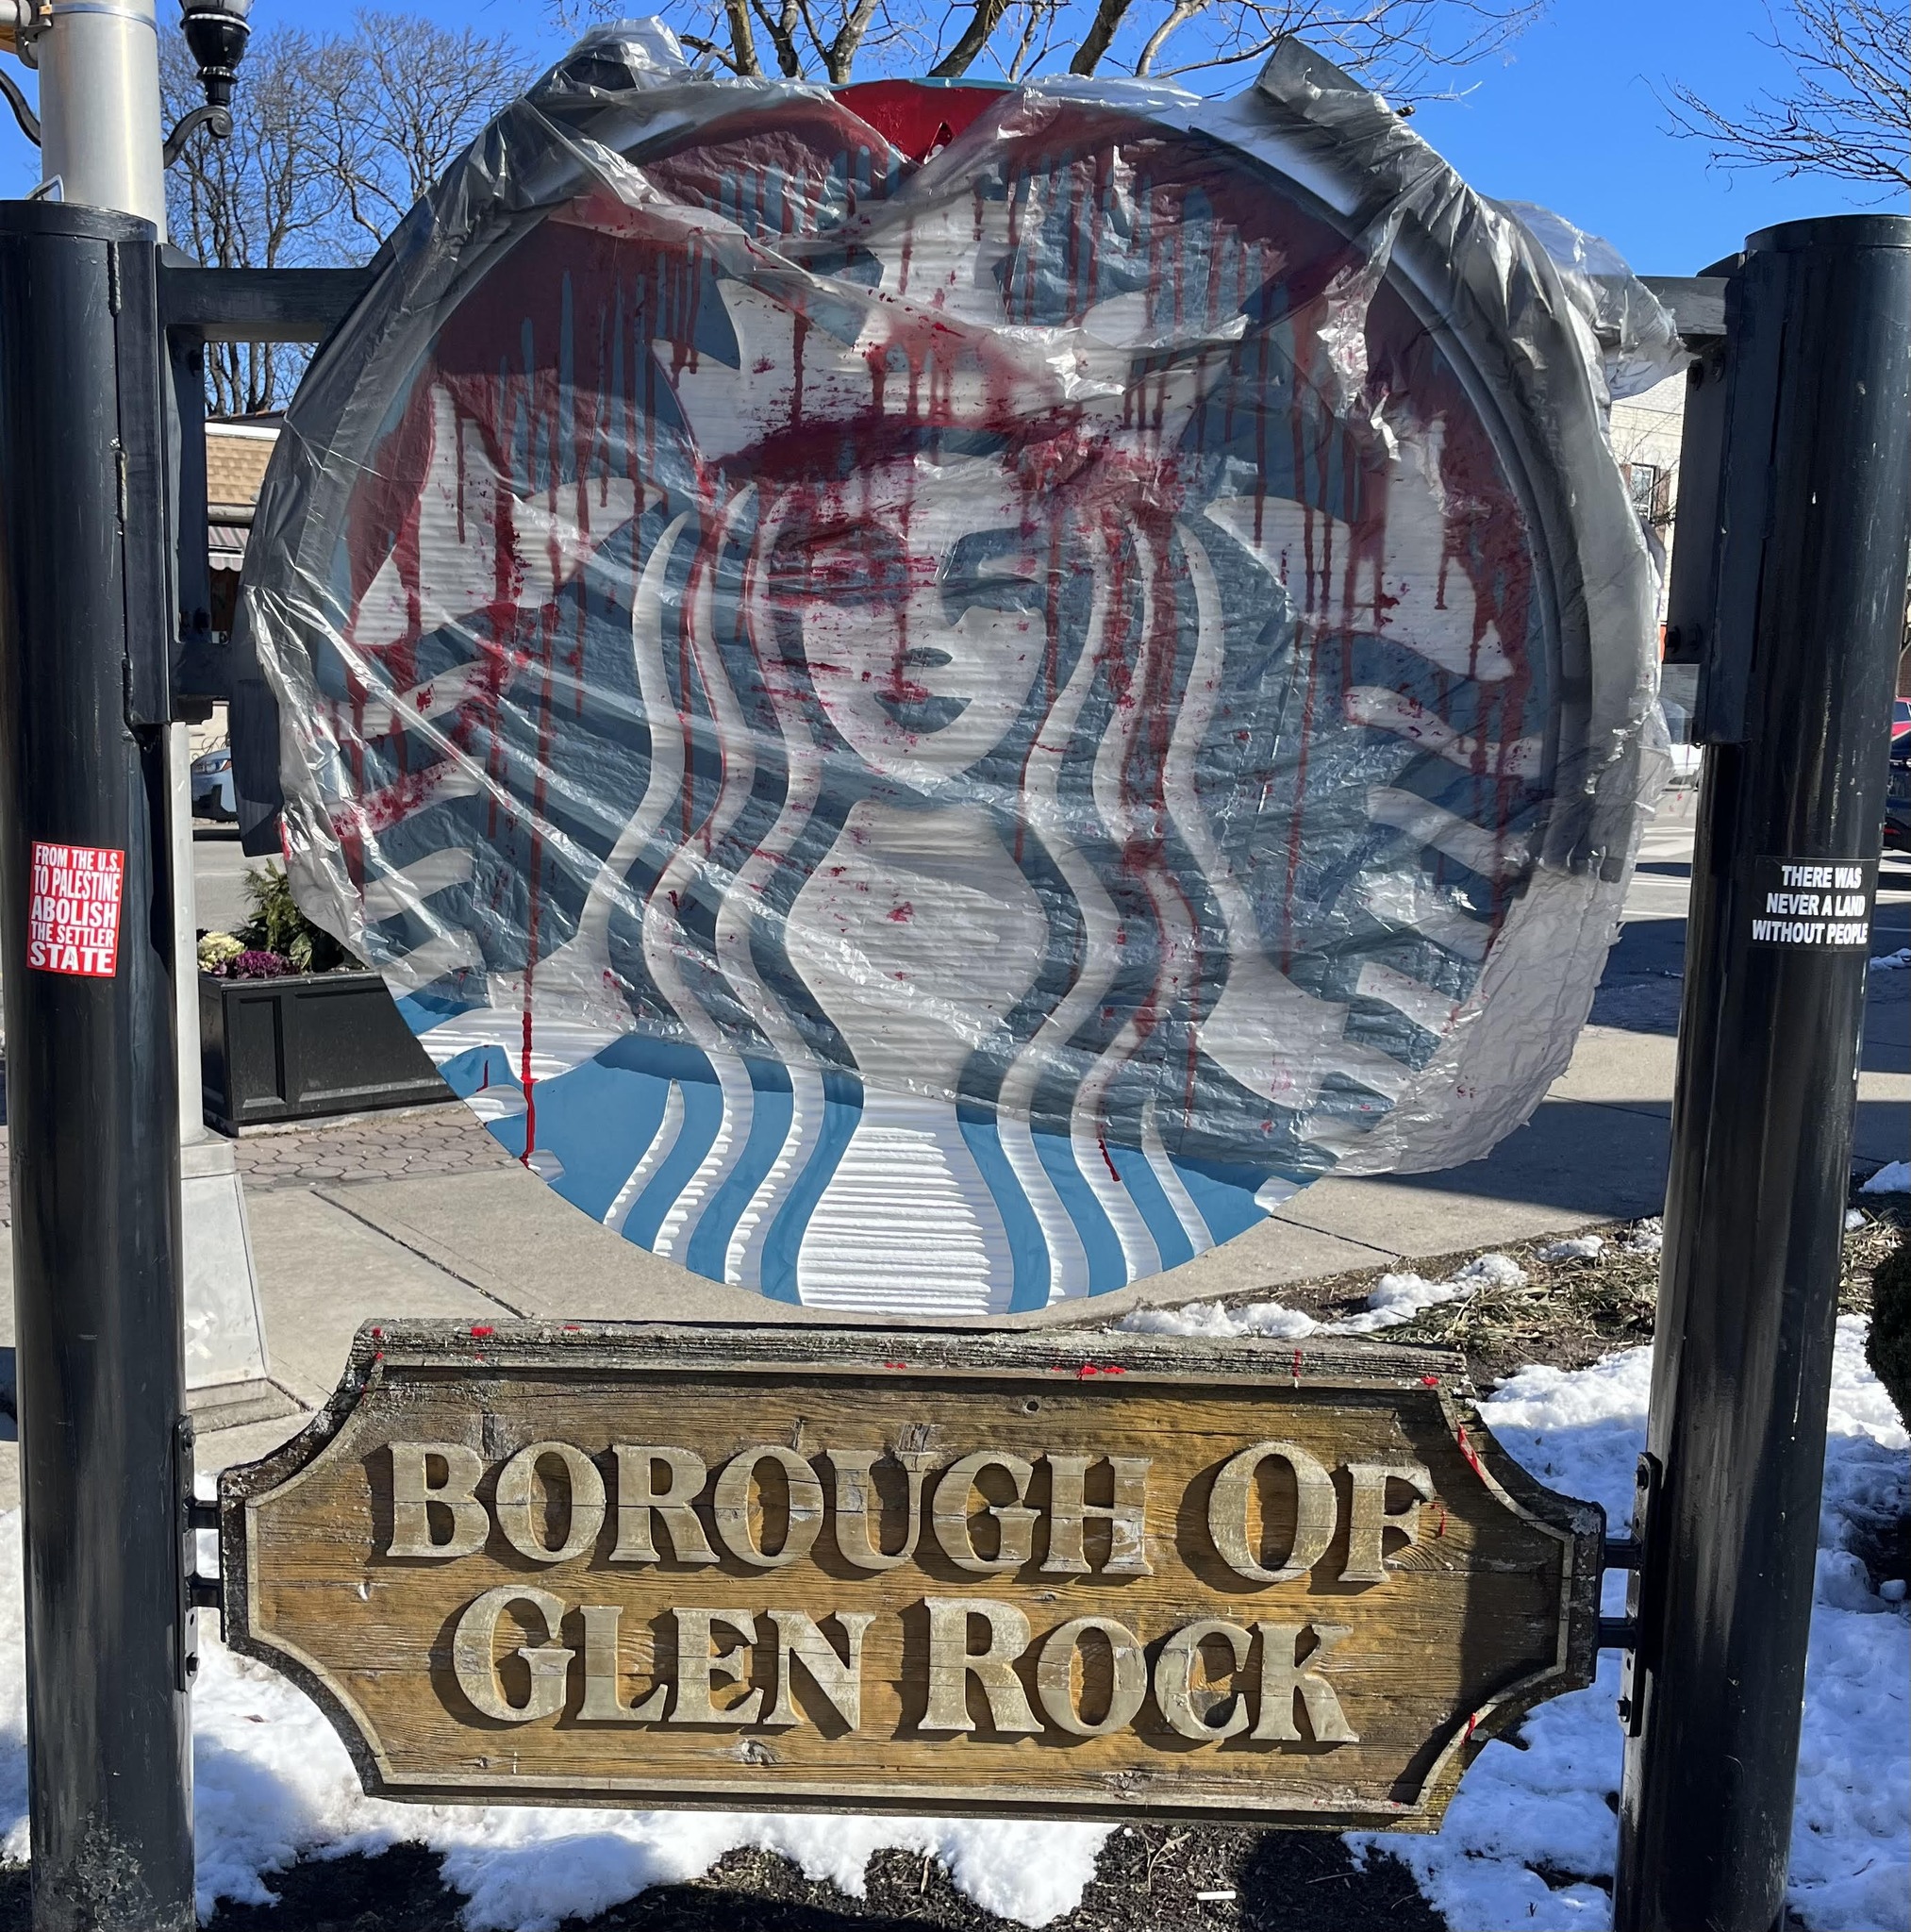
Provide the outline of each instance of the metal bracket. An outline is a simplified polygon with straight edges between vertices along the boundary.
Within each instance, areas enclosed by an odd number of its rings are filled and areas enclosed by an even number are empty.
[[[4,69],[0,69],[0,90],[24,135],[36,148],[43,143],[40,120],[18,85]]]
[[[193,135],[203,127],[208,129],[214,139],[222,142],[230,137],[234,123],[229,109],[225,106],[207,104],[194,108],[185,115],[166,138],[162,149],[162,163],[167,170],[176,163]]]
[[[1637,1624],[1634,1618],[1629,1615],[1616,1618],[1602,1616],[1597,1622],[1597,1643],[1600,1650],[1614,1649],[1630,1652],[1637,1641]],[[1603,1553],[1603,1570],[1638,1571],[1643,1557],[1643,1545],[1632,1537],[1608,1538],[1604,1541]]]
[[[1604,1631],[1609,1622],[1625,1628],[1625,1640],[1613,1645],[1623,1650],[1621,1687],[1617,1708],[1628,1736],[1640,1736],[1650,1660],[1642,1662],[1638,1641],[1649,1589],[1657,1586],[1652,1563],[1652,1516],[1663,1484],[1663,1469],[1658,1457],[1647,1451],[1637,1458],[1631,1538],[1626,1540],[1636,1556],[1629,1569],[1624,1619],[1601,1621],[1601,1643],[1605,1646]]]
[[[190,1691],[199,1668],[196,1613],[199,1601],[193,1505],[195,1430],[191,1415],[178,1417],[174,1431],[174,1477],[176,1509],[178,1563],[175,1677],[176,1687],[182,1693]]]
[[[216,641],[210,628],[210,589],[207,566],[207,493],[204,451],[203,345],[209,341],[320,342],[328,335],[371,284],[370,273],[359,269],[204,269],[176,248],[161,247],[158,271],[158,303],[171,375],[172,472],[177,483],[174,556],[177,595],[171,661],[171,693],[174,717],[205,719],[215,701],[233,699],[234,670],[229,650]],[[224,108],[200,108],[183,119],[168,144],[168,162],[192,130]]]

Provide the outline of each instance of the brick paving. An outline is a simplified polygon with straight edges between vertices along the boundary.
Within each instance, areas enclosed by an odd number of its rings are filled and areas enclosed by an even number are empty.
[[[320,1124],[294,1131],[242,1135],[236,1142],[236,1163],[248,1188],[301,1186],[325,1182],[409,1178],[511,1166],[513,1161],[465,1107],[457,1106],[361,1116],[346,1122]]]
[[[236,1162],[248,1190],[305,1186],[324,1182],[395,1179],[508,1167],[513,1161],[463,1106],[452,1105],[434,1108],[359,1116],[343,1122],[320,1123],[307,1128],[243,1135],[236,1141]],[[10,1174],[5,1124],[0,1124],[0,1227],[10,1226]]]

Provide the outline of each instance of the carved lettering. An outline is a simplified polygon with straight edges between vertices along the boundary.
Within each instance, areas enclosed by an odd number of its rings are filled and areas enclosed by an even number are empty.
[[[577,1718],[588,1722],[651,1723],[662,1721],[668,1698],[668,1687],[659,1682],[640,1703],[627,1707],[621,1702],[619,1652],[622,1611],[621,1607],[585,1605],[578,1610],[584,1632],[584,1692]]]
[[[1331,1476],[1321,1463],[1306,1450],[1290,1441],[1262,1441],[1230,1458],[1216,1474],[1209,1498],[1208,1525],[1215,1549],[1226,1565],[1244,1579],[1264,1583],[1282,1583],[1302,1577],[1322,1557],[1334,1538],[1338,1507]],[[1259,1467],[1271,1459],[1287,1463],[1296,1488],[1296,1521],[1291,1543],[1284,1562],[1270,1568],[1252,1545],[1249,1512]]]
[[[705,1459],[691,1451],[674,1446],[616,1444],[618,1536],[609,1559],[613,1562],[655,1562],[660,1560],[653,1530],[654,1516],[668,1539],[672,1557],[680,1564],[708,1564],[717,1561],[692,1506],[706,1478]],[[660,1463],[669,1473],[662,1490],[656,1487],[656,1468]]]
[[[386,1555],[392,1557],[451,1559],[483,1550],[489,1536],[489,1515],[474,1492],[484,1467],[476,1451],[458,1443],[393,1441],[390,1444],[393,1506],[392,1535]],[[431,1507],[435,1505],[449,1517],[450,1536],[441,1541],[433,1539]],[[432,1481],[432,1465],[441,1466],[441,1479]]]
[[[1156,1703],[1166,1723],[1179,1735],[1195,1740],[1211,1741],[1239,1734],[1249,1724],[1246,1697],[1238,1691],[1205,1714],[1195,1707],[1193,1675],[1204,1641],[1220,1639],[1230,1646],[1237,1674],[1246,1667],[1253,1641],[1249,1631],[1227,1620],[1212,1618],[1196,1621],[1174,1632],[1163,1644],[1156,1660],[1154,1681]],[[1219,1722],[1214,1721],[1214,1710],[1220,1711]]]
[[[1034,1527],[1039,1513],[1024,1505],[1033,1474],[1033,1464],[1020,1457],[993,1450],[979,1450],[963,1457],[950,1466],[937,1485],[931,1521],[938,1543],[951,1561],[963,1571],[980,1574],[1015,1571],[1031,1558]],[[1013,1484],[1015,1502],[1011,1505],[986,1504],[984,1513],[998,1524],[997,1555],[985,1558],[974,1549],[970,1522],[971,1496],[983,1471],[991,1468],[1005,1470]]]
[[[1384,1557],[1385,1535],[1388,1528],[1402,1532],[1409,1547],[1418,1540],[1421,1505],[1434,1500],[1434,1484],[1429,1471],[1419,1462],[1348,1463],[1352,1488],[1348,1559],[1339,1578],[1341,1582],[1375,1583],[1387,1579]],[[1389,1479],[1407,1485],[1415,1494],[1396,1511],[1387,1509],[1387,1487]]]
[[[1358,1741],[1331,1684],[1320,1674],[1334,1648],[1350,1633],[1347,1626],[1261,1622],[1255,1626],[1261,1640],[1259,1711],[1252,1736],[1258,1740],[1299,1741],[1301,1734],[1295,1723],[1294,1707],[1297,1693],[1316,1740],[1324,1744]],[[1310,1626],[1316,1641],[1304,1663],[1296,1660],[1300,1642]]]
[[[924,1477],[936,1459],[930,1452],[900,1449],[889,1453],[904,1473],[906,1489],[906,1528],[898,1549],[891,1555],[879,1550],[881,1500],[872,1471],[878,1456],[873,1450],[828,1451],[834,1474],[834,1528],[838,1551],[845,1561],[861,1570],[879,1573],[907,1561],[914,1554],[920,1532]]]
[[[736,1727],[756,1722],[764,1700],[758,1688],[734,1704],[719,1708],[711,1697],[714,1687],[743,1683],[751,1668],[752,1647],[758,1640],[758,1619],[746,1609],[678,1607],[673,1613],[675,1629],[674,1667],[675,1701],[669,1721],[675,1724],[698,1724]],[[721,1653],[712,1652],[712,1633],[719,1628],[742,1641]]]
[[[809,1552],[821,1529],[823,1512],[823,1488],[811,1465],[792,1449],[775,1444],[757,1444],[743,1449],[726,1464],[714,1488],[714,1514],[719,1537],[731,1555],[758,1568],[788,1566]],[[781,1541],[774,1551],[764,1550],[750,1521],[750,1495],[757,1469],[765,1462],[774,1462],[784,1471],[788,1489],[788,1507]]]
[[[972,1676],[985,1693],[993,1731],[1007,1734],[1039,1734],[1042,1727],[1034,1716],[1013,1664],[1028,1646],[1031,1629],[1027,1617],[1012,1605],[984,1598],[925,1599],[928,1615],[928,1704],[920,1728],[926,1731],[972,1732],[976,1728],[968,1710],[967,1685]],[[969,1650],[970,1627],[975,1619],[985,1622],[989,1631],[987,1648],[978,1654]]]
[[[569,1665],[575,1652],[557,1641],[565,1607],[559,1598],[534,1587],[510,1583],[485,1592],[466,1607],[453,1632],[454,1674],[464,1695],[482,1715],[503,1723],[519,1724],[557,1715],[565,1702]],[[546,1636],[540,1643],[518,1646],[515,1653],[527,1666],[530,1678],[529,1695],[522,1706],[507,1702],[497,1678],[495,1651],[497,1628],[507,1609],[526,1605],[541,1622]]]
[[[602,1477],[591,1460],[574,1446],[556,1441],[530,1444],[511,1457],[497,1474],[495,1511],[499,1528],[514,1549],[535,1562],[553,1564],[572,1559],[592,1547],[605,1518],[606,1497]],[[535,1481],[540,1465],[548,1457],[561,1462],[567,1474],[567,1519],[565,1539],[554,1547],[544,1542],[545,1517]]]
[[[1085,1502],[1086,1472],[1097,1458],[1082,1455],[1059,1455],[1050,1452],[1045,1458],[1051,1470],[1048,1547],[1041,1570],[1044,1574],[1087,1574],[1091,1571],[1084,1553],[1084,1524],[1088,1517],[1108,1521],[1112,1543],[1103,1572],[1111,1574],[1153,1574],[1146,1552],[1147,1479],[1152,1458],[1112,1456],[1100,1458],[1109,1468],[1113,1500],[1107,1505],[1091,1505]]]
[[[1045,1713],[1056,1727],[1075,1737],[1105,1736],[1130,1724],[1145,1700],[1150,1680],[1145,1657],[1136,1635],[1118,1621],[1084,1615],[1055,1628],[1043,1641],[1037,1659],[1037,1695]],[[1075,1665],[1083,1637],[1092,1634],[1104,1639],[1110,1657],[1111,1682],[1106,1707],[1101,1718],[1090,1723],[1083,1714],[1074,1689]]]
[[[846,1650],[839,1656],[814,1621],[796,1610],[775,1609],[768,1612],[779,1634],[774,1701],[764,1724],[773,1726],[792,1726],[804,1722],[791,1695],[792,1666],[800,1664],[817,1690],[826,1698],[853,1734],[861,1724],[861,1652],[863,1634],[873,1619],[872,1612],[835,1610],[828,1615],[844,1633]]]

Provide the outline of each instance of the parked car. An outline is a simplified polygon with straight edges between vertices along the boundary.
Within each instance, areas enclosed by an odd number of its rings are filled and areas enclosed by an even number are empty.
[[[1890,757],[1884,826],[1884,845],[1888,849],[1911,851],[1911,699],[1896,698],[1893,707]]]
[[[1703,754],[1700,747],[1690,742],[1690,717],[1685,707],[1671,700],[1662,700],[1660,708],[1667,729],[1671,768],[1671,782],[1675,785],[1697,785],[1701,774]]]
[[[226,822],[236,821],[237,815],[231,753],[228,747],[221,746],[206,752],[192,761],[191,767],[191,798],[193,816]]]

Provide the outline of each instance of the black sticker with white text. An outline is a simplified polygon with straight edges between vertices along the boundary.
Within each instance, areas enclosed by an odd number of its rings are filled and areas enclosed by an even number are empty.
[[[1868,951],[1878,869],[1877,860],[1834,860],[1761,858],[1756,860],[1751,938],[1753,943],[1809,949]]]

